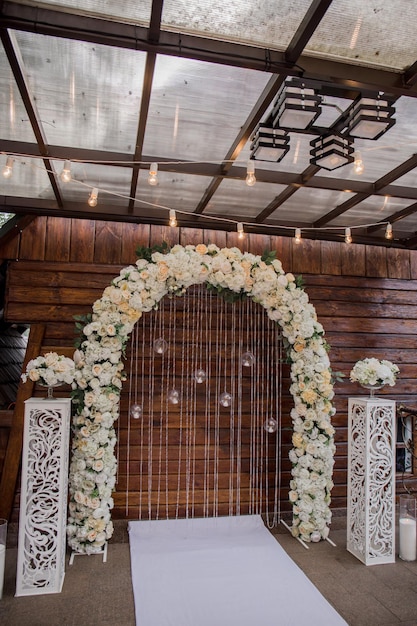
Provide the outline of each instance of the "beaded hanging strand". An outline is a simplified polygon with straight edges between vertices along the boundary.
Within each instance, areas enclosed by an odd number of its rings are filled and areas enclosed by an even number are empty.
[[[164,448],[163,442],[163,438],[166,420],[164,419],[164,415],[166,412],[164,409],[164,392],[165,370],[165,356],[167,349],[169,352],[169,344],[167,344],[166,350],[163,351],[161,355],[161,372],[160,395],[160,408],[159,431],[158,461],[157,484],[156,516],[156,519],[159,519],[160,502],[161,494],[162,468],[162,456]],[[159,337],[164,339],[165,333],[165,300],[164,298],[160,301],[157,313],[157,317],[159,321]]]
[[[206,385],[205,415],[204,432],[204,493],[203,516],[206,517],[209,515],[210,501],[210,460],[211,438],[211,381],[213,380],[212,365],[211,361],[212,357],[211,341],[206,341],[206,359],[209,384]],[[208,289],[204,288],[204,304],[203,309],[205,324],[205,337],[211,339],[213,304]]]
[[[126,472],[125,504],[125,513],[126,517],[129,517],[129,489],[130,467],[130,442],[131,420],[132,418],[131,411],[133,392],[134,364],[136,358],[134,346],[135,346],[135,337],[137,334],[137,328],[134,326],[131,337],[131,345],[129,367],[129,381],[128,396],[127,419],[127,429]],[[119,448],[120,435],[119,430],[119,425],[118,423],[117,446],[117,458],[120,459]],[[119,469],[119,464],[117,464],[117,476],[116,485],[118,481]]]
[[[142,520],[142,510],[143,488],[143,477],[144,455],[144,410],[145,388],[145,365],[146,341],[145,324],[142,316],[142,336],[141,359],[141,397],[142,417],[140,425],[140,434],[139,457],[139,491],[138,514],[138,518]]]

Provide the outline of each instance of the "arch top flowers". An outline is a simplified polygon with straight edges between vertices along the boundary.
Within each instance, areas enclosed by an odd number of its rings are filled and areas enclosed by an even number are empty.
[[[215,244],[163,247],[158,250],[138,248],[139,257],[135,264],[124,268],[93,305],[92,314],[77,323],[83,337],[75,355],[76,371],[73,386],[74,407],[72,457],[70,469],[70,499],[67,532],[70,546],[77,552],[99,552],[113,531],[110,512],[113,506],[111,494],[115,484],[116,462],[114,451],[116,440],[113,424],[119,415],[119,400],[123,377],[123,352],[130,333],[142,314],[155,308],[163,297],[181,295],[193,284],[203,284],[230,300],[249,297],[264,307],[269,318],[280,325],[291,370],[291,393],[295,402],[291,414],[294,427],[293,447],[289,454],[293,466],[289,497],[293,505],[292,533],[309,542],[327,537],[329,531],[334,445],[331,418],[334,413],[332,404],[333,386],[323,327],[317,320],[315,309],[294,274],[284,272],[281,263],[272,252],[259,256],[233,248],[218,248]]]

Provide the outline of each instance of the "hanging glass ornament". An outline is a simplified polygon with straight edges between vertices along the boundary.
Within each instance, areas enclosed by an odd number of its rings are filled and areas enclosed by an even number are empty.
[[[160,337],[161,338],[156,339],[153,344],[154,351],[158,354],[163,354],[167,349],[168,345],[164,338]]]
[[[266,420],[264,424],[264,428],[266,432],[271,434],[276,432],[277,430],[277,425],[278,427],[277,421],[273,418],[271,417]]]
[[[206,381],[207,375],[204,369],[197,369],[194,374],[194,379],[196,383],[200,384]]]
[[[252,352],[248,351],[242,354],[241,358],[241,362],[242,366],[247,367],[252,367],[255,361],[255,357]]]
[[[180,399],[180,395],[178,391],[174,388],[168,392],[168,400],[170,403],[175,405],[178,404]]]
[[[142,409],[141,405],[137,404],[133,404],[130,408],[130,414],[133,419],[140,419],[142,416]]]
[[[231,406],[232,400],[232,395],[228,392],[225,391],[220,395],[219,400],[220,405],[224,407],[228,407]]]

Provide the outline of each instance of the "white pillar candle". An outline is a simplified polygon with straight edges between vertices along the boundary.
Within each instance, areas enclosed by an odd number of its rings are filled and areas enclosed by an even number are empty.
[[[2,598],[3,586],[4,579],[5,559],[6,548],[4,544],[0,544],[0,599]]]
[[[400,558],[406,561],[412,561],[416,560],[416,544],[417,534],[416,520],[412,518],[400,518],[399,523],[399,545],[400,543],[399,554]]]

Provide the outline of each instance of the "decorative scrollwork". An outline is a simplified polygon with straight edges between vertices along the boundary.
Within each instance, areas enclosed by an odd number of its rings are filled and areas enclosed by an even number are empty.
[[[394,428],[395,403],[390,401],[378,403],[357,400],[350,402],[349,465],[349,496],[348,549],[366,563],[382,561],[387,563],[395,559],[394,550],[394,480],[394,453],[395,449]]]
[[[20,531],[19,551],[18,584],[17,595],[26,595],[60,590],[64,570],[65,546],[66,499],[68,456],[69,399],[67,411],[65,404],[55,408],[49,403],[43,407],[39,401],[25,413],[26,420],[24,460],[24,468],[22,484],[20,523],[22,527]]]

